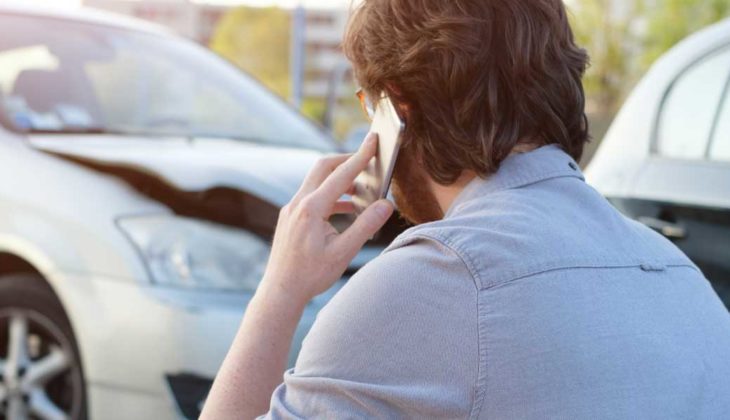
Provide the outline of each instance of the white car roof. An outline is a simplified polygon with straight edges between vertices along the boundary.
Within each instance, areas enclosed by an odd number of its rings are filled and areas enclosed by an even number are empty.
[[[7,14],[51,18],[110,26],[165,35],[171,35],[174,33],[167,28],[143,20],[87,7],[61,6],[21,3],[14,1],[2,1],[0,4],[0,15]]]
[[[614,119],[599,148],[585,172],[586,179],[604,195],[619,197],[631,196],[636,193],[635,179],[645,168],[647,160],[653,157],[652,147],[656,137],[655,128],[664,98],[674,82],[687,68],[714,51],[730,46],[730,19],[726,19],[698,31],[683,39],[657,60],[633,90]],[[727,197],[707,197],[702,198],[705,205],[723,208],[727,206]],[[683,196],[674,201],[681,202]],[[668,200],[672,197],[664,197]]]
[[[728,18],[706,27],[688,36],[679,42],[664,55],[660,60],[671,61],[681,66],[686,66],[691,64],[694,60],[710,51],[726,45],[730,39],[730,18]]]

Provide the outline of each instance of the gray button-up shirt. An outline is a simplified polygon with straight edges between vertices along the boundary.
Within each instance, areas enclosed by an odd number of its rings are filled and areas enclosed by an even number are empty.
[[[386,251],[353,276],[320,313],[304,342],[295,367],[285,372],[283,383],[275,390],[267,418],[375,418],[604,419],[608,418],[707,419],[730,418],[730,316],[698,268],[669,241],[621,215],[584,180],[576,163],[555,145],[509,157],[493,177],[473,180],[456,199],[443,220],[414,227],[400,235]]]

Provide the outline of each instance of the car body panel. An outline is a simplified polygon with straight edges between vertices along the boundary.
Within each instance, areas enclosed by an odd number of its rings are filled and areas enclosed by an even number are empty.
[[[103,390],[118,389],[147,398],[151,396],[166,402],[167,412],[161,414],[163,418],[174,418],[174,404],[162,374],[189,373],[213,379],[237,331],[246,305],[252,296],[246,293],[208,292],[136,285],[102,277],[60,273],[52,273],[57,282],[67,284],[58,292],[70,310],[69,316],[74,325],[84,363],[85,375],[90,388]],[[307,305],[295,333],[287,364],[293,366],[303,339],[314,320],[318,311],[345,283],[341,279],[335,286],[317,297]],[[92,418],[128,418],[124,409],[115,415],[107,406],[94,407],[92,398]]]
[[[158,286],[151,283],[146,269],[135,248],[120,231],[114,220],[122,215],[173,214],[169,208],[144,196],[116,177],[67,160],[55,153],[71,154],[76,145],[57,143],[52,153],[16,139],[15,134],[0,131],[0,175],[13,181],[0,184],[0,252],[8,252],[29,262],[46,278],[66,310],[77,340],[87,381],[91,418],[120,419],[135,415],[180,418],[164,375],[184,373],[212,379],[236,332],[251,292],[219,292]],[[238,156],[245,156],[256,165],[273,155],[264,147],[233,143],[218,145],[198,144],[205,152],[198,151],[187,141],[174,141],[168,145],[180,166],[167,159],[166,176],[172,182],[191,189],[204,188],[227,182],[241,188],[247,188],[252,184],[242,182],[248,165],[237,166]],[[270,187],[268,198],[287,201],[295,191],[301,178],[320,153],[296,149],[286,160],[288,177],[283,177]],[[288,364],[292,366],[303,340],[319,310],[344,283],[344,279],[308,304],[293,338]],[[135,146],[120,146],[119,161],[150,153],[145,145],[160,146],[155,140],[135,139]],[[100,144],[109,144],[110,139],[97,138],[88,143],[78,142],[79,155],[95,156]],[[203,179],[196,183],[186,183],[186,167],[195,168]],[[112,409],[114,401],[134,402],[139,407]],[[363,254],[363,264],[377,253],[369,247]],[[276,177],[269,166],[269,175]]]
[[[22,251],[33,256],[33,261],[42,261],[40,269],[102,274],[122,279],[147,279],[146,271],[131,243],[121,235],[114,221],[119,214],[159,214],[170,213],[166,207],[142,197],[122,181],[112,177],[100,175],[89,169],[39,152],[25,145],[18,145],[6,139],[0,130],[0,176],[7,181],[0,184],[0,247],[18,253]]]
[[[612,123],[593,159],[585,171],[586,179],[606,195],[621,195],[634,194],[638,174],[643,170],[645,162],[656,149],[654,142],[657,118],[663,100],[668,90],[678,75],[689,65],[704,56],[730,43],[730,20],[725,20],[687,38],[659,59],[637,85],[627,99]]]
[[[657,156],[651,156],[645,160],[641,169],[635,176],[634,184],[629,192],[632,197],[676,203],[689,203],[710,208],[730,208],[730,165],[723,162],[717,162],[693,160],[669,159]]]

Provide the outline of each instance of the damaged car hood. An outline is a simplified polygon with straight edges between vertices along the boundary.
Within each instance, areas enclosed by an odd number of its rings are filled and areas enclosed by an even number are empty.
[[[205,220],[250,231],[269,242],[273,237],[280,208],[291,200],[309,170],[322,155],[320,151],[261,145],[234,140],[173,138],[164,140],[144,138],[86,135],[40,135],[27,139],[34,148],[123,181],[143,195],[166,206],[177,215]],[[402,231],[409,226],[395,214],[351,263],[348,271],[352,273],[375,256]],[[351,215],[333,215],[329,220],[339,231],[348,227],[353,220]]]
[[[43,135],[29,138],[31,145],[38,149],[99,169],[114,168],[132,171],[158,178],[178,190],[191,192],[209,190],[216,188],[227,188],[245,191],[279,207],[287,203],[296,191],[308,171],[322,154],[312,150],[268,146],[234,140],[197,138],[175,138],[155,139],[105,135],[101,136]]]

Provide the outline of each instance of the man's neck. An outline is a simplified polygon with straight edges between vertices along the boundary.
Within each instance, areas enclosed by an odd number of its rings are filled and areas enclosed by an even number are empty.
[[[472,171],[464,170],[455,183],[447,186],[441,185],[429,178],[430,187],[444,214],[448,211],[453,202],[459,194],[473,179],[477,177],[476,173]],[[510,154],[511,155],[528,152],[540,147],[526,142],[516,145]]]
[[[429,180],[432,192],[444,214],[447,212],[453,202],[459,194],[466,186],[471,181],[477,176],[473,171],[464,171],[455,183],[447,186],[441,185],[432,180]]]

